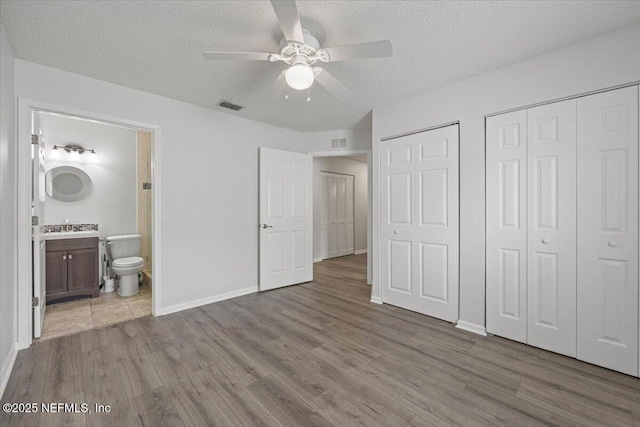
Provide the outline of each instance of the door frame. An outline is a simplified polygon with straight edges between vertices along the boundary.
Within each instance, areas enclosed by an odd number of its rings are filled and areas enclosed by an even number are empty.
[[[320,157],[342,157],[363,154],[367,154],[367,206],[367,223],[367,284],[372,285],[373,277],[372,251],[373,231],[373,225],[372,221],[373,217],[373,202],[372,198],[373,194],[373,180],[372,176],[373,172],[372,163],[372,149],[341,149],[343,150],[307,152],[307,154],[312,156],[313,158]],[[312,180],[312,185],[316,185],[315,184]]]
[[[152,315],[157,316],[161,314],[160,306],[162,289],[161,258],[161,176],[161,126],[76,108],[19,97],[18,102],[17,133],[17,266],[17,331],[18,350],[28,348],[33,340],[32,309],[31,305],[32,291],[31,228],[31,113],[40,111],[141,130],[152,132],[151,156],[152,188],[152,232],[153,236],[152,259],[152,273],[154,285],[152,295]]]

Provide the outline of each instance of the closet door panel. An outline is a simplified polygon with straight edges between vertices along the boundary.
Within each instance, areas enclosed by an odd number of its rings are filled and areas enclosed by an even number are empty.
[[[488,332],[522,342],[526,342],[527,312],[526,302],[527,246],[526,226],[527,222],[526,201],[527,171],[527,128],[526,111],[518,111],[487,118],[486,125],[486,309],[486,327]]]
[[[638,87],[636,86],[584,97],[578,100],[578,250],[578,340],[577,357],[582,360],[633,375],[638,375],[638,143]]]
[[[576,356],[576,158],[576,100],[568,100],[527,110],[528,211],[527,246],[528,267],[527,272],[527,343],[572,357]]]
[[[382,275],[383,302],[453,322],[458,320],[459,209],[458,182],[458,126],[454,125],[386,141],[381,144],[381,165]]]
[[[458,176],[458,125],[433,130],[415,135],[414,187],[415,197],[414,210],[416,242],[416,279],[419,284],[419,294],[416,301],[420,301],[425,313],[435,317],[453,322],[458,320],[459,213]]]
[[[413,268],[414,262],[413,258],[414,237],[412,232],[413,220],[413,213],[412,208],[414,196],[412,186],[413,167],[412,163],[413,151],[411,138],[406,137],[384,142],[381,146],[381,183],[382,253],[381,277],[383,289],[383,300],[392,305],[405,306],[411,303],[414,285]]]
[[[329,198],[328,192],[329,182],[329,178],[327,174],[322,173],[321,176],[321,237],[321,258],[325,259],[329,257]]]

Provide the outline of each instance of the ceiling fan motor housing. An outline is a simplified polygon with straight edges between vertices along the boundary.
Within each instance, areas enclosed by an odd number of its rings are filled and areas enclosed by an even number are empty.
[[[284,58],[289,57],[293,55],[300,54],[308,56],[314,56],[318,50],[320,45],[317,39],[311,35],[309,31],[303,28],[304,45],[296,42],[289,42],[283,37],[280,42],[281,51],[280,53]]]

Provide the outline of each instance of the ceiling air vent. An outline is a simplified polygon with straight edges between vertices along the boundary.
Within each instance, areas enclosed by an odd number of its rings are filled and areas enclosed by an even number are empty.
[[[244,108],[243,106],[237,105],[225,100],[220,100],[218,104],[217,105],[224,108],[230,109],[236,111],[238,111]]]
[[[347,139],[345,138],[338,138],[334,139],[331,139],[331,149],[335,149],[346,148],[347,146]]]

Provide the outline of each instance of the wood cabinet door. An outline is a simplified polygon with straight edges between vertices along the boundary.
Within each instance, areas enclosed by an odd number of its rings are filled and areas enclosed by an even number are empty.
[[[67,252],[63,250],[59,251],[46,251],[46,292],[47,296],[53,295],[67,291]]]
[[[97,270],[98,262],[98,248],[89,248],[87,249],[68,250],[68,291],[72,291],[89,288],[95,288],[98,284],[98,274]]]

